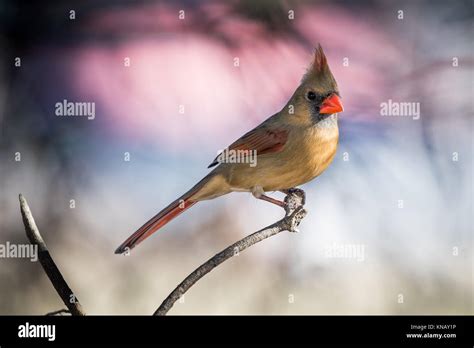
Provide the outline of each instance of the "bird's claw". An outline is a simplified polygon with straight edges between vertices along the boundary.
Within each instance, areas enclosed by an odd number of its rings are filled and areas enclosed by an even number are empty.
[[[287,213],[287,214],[291,214],[295,209],[298,209],[298,207],[302,207],[305,203],[305,193],[303,190],[295,188],[290,188],[292,189],[285,190],[286,196],[284,200],[285,204],[285,209]]]
[[[301,199],[301,204],[304,205],[305,203],[305,193],[302,189],[296,188],[291,188],[287,190],[289,196],[290,195],[295,195],[300,197]]]

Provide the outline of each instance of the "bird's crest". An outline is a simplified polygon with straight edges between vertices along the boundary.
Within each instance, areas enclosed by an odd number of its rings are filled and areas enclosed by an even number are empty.
[[[314,49],[314,55],[313,60],[305,75],[303,77],[302,81],[308,80],[308,79],[322,75],[326,75],[329,71],[330,72],[326,57],[322,48],[320,44]]]
[[[315,73],[323,73],[328,66],[327,61],[327,59],[320,44],[317,45],[319,46],[315,49],[314,56],[314,60],[312,66],[312,71],[313,69]]]

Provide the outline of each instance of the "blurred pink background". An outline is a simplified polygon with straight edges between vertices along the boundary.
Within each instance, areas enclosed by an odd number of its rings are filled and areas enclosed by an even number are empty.
[[[281,218],[283,211],[241,192],[198,204],[134,250],[129,258],[112,254],[116,247],[145,221],[208,173],[207,166],[220,150],[284,106],[308,67],[314,47],[321,42],[339,86],[345,110],[340,116],[340,145],[334,162],[322,176],[302,187],[306,191],[308,214],[297,234],[283,233],[249,249],[209,274],[187,293],[183,303],[177,303],[169,314],[473,314],[472,299],[472,3],[363,1],[356,5],[346,1],[127,2],[108,3],[58,1],[46,6],[28,7],[7,2],[0,44],[6,53],[0,58],[7,68],[0,80],[2,143],[0,154],[0,243],[26,243],[18,202],[18,193],[25,194],[39,227],[57,263],[88,314],[151,314],[166,296],[191,271],[227,245]],[[0,314],[41,314],[63,307],[39,264],[23,259],[0,259]],[[96,102],[96,119],[56,117],[54,105],[62,100]],[[380,116],[380,104],[389,100],[420,103],[421,118]],[[364,245],[363,259],[329,257],[327,251],[334,245]],[[13,67],[14,57],[22,57],[22,67]],[[22,152],[22,162],[14,162],[15,152]],[[71,8],[76,11],[76,19],[69,18]],[[185,10],[185,19],[179,20],[180,10]],[[76,207],[70,210],[70,200],[74,198]],[[124,161],[124,153],[130,153],[130,161]]]

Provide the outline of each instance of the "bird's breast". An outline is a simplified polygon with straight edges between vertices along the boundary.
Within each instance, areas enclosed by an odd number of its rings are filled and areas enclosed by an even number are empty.
[[[335,127],[320,127],[316,126],[292,130],[287,142],[281,152],[259,155],[255,168],[245,164],[227,165],[220,165],[220,169],[225,177],[228,184],[232,191],[251,191],[253,187],[260,186],[266,191],[274,191],[286,189],[301,185],[311,180],[319,175],[328,167],[335,155],[338,141],[337,123]]]
[[[294,145],[295,149],[289,152],[295,156],[290,160],[292,169],[290,170],[293,174],[295,179],[294,186],[298,186],[311,180],[320,175],[329,165],[332,161],[336,153],[338,143],[339,133],[337,125],[329,127],[323,127],[313,126],[300,133],[301,138],[296,140]]]

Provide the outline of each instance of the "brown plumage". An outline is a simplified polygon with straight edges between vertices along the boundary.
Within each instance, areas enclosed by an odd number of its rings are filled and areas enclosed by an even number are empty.
[[[222,162],[223,157],[218,156],[208,167],[217,166],[195,186],[152,218],[131,236],[117,249],[115,253],[121,253],[134,247],[183,211],[199,201],[210,199],[235,191],[251,192],[255,197],[280,205],[285,203],[264,195],[268,191],[285,191],[308,182],[318,176],[328,167],[335,155],[339,136],[337,121],[337,113],[343,111],[336,82],[330,70],[321,46],[317,47],[314,54],[313,62],[293,95],[283,109],[237,140],[229,146],[228,153],[255,154],[256,162],[254,166],[247,163],[236,163]]]

